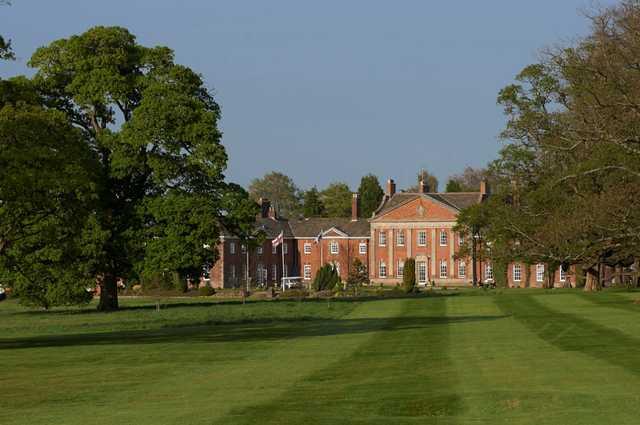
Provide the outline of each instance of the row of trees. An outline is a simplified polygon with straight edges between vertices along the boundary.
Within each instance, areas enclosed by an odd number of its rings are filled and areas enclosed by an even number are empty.
[[[490,242],[490,253],[495,263],[504,264],[515,259],[528,264],[547,263],[547,286],[552,284],[551,273],[561,267],[575,266],[588,289],[599,289],[602,265],[622,267],[631,265],[638,256],[640,244],[640,66],[637,59],[640,53],[640,1],[628,0],[616,6],[600,10],[590,16],[591,30],[589,35],[571,45],[547,50],[541,62],[526,67],[516,78],[517,83],[503,88],[497,100],[504,109],[508,121],[502,136],[507,143],[489,169],[494,182],[494,193],[488,202],[463,212],[460,218],[460,229]]]
[[[227,157],[217,125],[221,110],[197,72],[175,63],[173,51],[166,47],[146,47],[138,44],[133,34],[121,27],[95,27],[80,35],[56,41],[35,51],[28,64],[36,70],[32,79],[22,76],[0,81],[0,278],[9,283],[22,300],[44,306],[74,303],[88,299],[87,288],[101,286],[99,310],[118,309],[116,283],[118,278],[138,279],[147,274],[165,271],[198,277],[203,264],[215,262],[217,253],[208,246],[218,238],[223,226],[241,235],[250,232],[258,209],[244,189],[223,179]],[[1,39],[0,55],[11,59],[10,45]]]
[[[289,176],[278,172],[269,172],[262,177],[254,179],[250,184],[248,190],[252,198],[257,201],[261,198],[266,198],[272,201],[282,216],[287,217],[347,217],[351,215],[352,191],[345,182],[333,182],[321,191],[315,186],[305,191],[300,189]],[[357,191],[360,199],[360,206],[359,217],[364,218],[369,218],[381,202],[384,195],[384,191],[377,177],[371,173],[362,177]],[[488,177],[488,170],[468,167],[461,173],[453,176],[447,181],[446,192],[452,192],[477,191],[481,180]],[[417,175],[416,184],[405,189],[406,192],[417,192],[420,180],[424,182],[429,192],[437,192],[439,184],[437,177],[425,170],[421,170]]]

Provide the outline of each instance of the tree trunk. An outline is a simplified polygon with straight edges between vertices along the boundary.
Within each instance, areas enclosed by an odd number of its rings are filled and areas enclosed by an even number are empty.
[[[585,269],[586,277],[585,282],[584,291],[590,291],[588,292],[597,291],[601,290],[601,285],[599,273],[599,270],[591,267]]]
[[[98,306],[98,311],[113,311],[118,309],[118,304],[117,281],[116,275],[110,272],[104,274],[101,280],[100,285],[100,300]]]

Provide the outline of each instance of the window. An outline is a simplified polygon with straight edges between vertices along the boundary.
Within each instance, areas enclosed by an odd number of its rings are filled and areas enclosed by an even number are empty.
[[[513,281],[516,282],[521,282],[522,275],[521,266],[520,264],[514,264],[513,267]]]
[[[241,250],[242,254],[245,254],[247,252],[247,248],[245,244],[242,244],[241,246]]]
[[[272,266],[272,281],[275,282],[276,282],[277,278],[277,266],[278,265],[274,264]]]
[[[230,264],[230,272],[231,278],[235,279],[236,277],[236,266],[232,264],[231,266]]]
[[[366,254],[367,252],[367,247],[366,243],[362,242],[359,245],[359,253],[362,254]]]
[[[465,278],[466,276],[466,263],[463,261],[459,261],[458,266],[458,277],[461,278]]]
[[[282,243],[283,254],[288,254],[288,244],[285,242]]]
[[[463,234],[459,234],[458,240],[459,238],[459,244],[460,246],[464,245],[464,236]]]
[[[566,282],[566,279],[567,275],[562,266],[560,266],[559,271],[559,278],[560,282]]]
[[[305,264],[304,267],[303,272],[303,276],[304,280],[311,280],[311,265],[309,264]]]
[[[418,245],[421,246],[426,246],[427,242],[427,236],[426,231],[423,230],[418,232]]]
[[[485,279],[488,280],[493,280],[493,272],[492,265],[490,264],[486,264],[485,267]]]
[[[264,266],[262,271],[263,273],[263,281],[265,284],[268,280],[268,269],[265,267]]]
[[[258,264],[256,271],[256,276],[258,284],[262,285],[264,282],[263,264]]]
[[[230,254],[235,254],[236,252],[236,246],[235,242],[230,242],[229,249]]]
[[[331,240],[329,245],[330,249],[330,253],[334,255],[338,254],[339,250],[339,246],[337,241],[333,240]]]
[[[260,245],[258,248],[257,246],[257,253],[258,255],[262,255],[263,251],[263,249]]]
[[[386,246],[386,232],[382,231],[380,231],[379,234],[379,246]]]
[[[400,230],[397,233],[396,238],[396,242],[397,246],[404,246],[405,242],[405,238],[404,231]]]
[[[446,260],[441,260],[440,263],[440,278],[443,279],[448,277],[448,264]]]
[[[387,276],[387,269],[386,264],[384,261],[380,261],[379,268],[379,277],[382,278],[386,278]]]
[[[445,230],[441,230],[440,235],[440,246],[446,246],[448,242],[448,236],[446,231]]]
[[[536,282],[543,282],[544,280],[544,276],[545,268],[544,264],[537,264],[536,267]]]
[[[277,245],[273,245],[272,243],[272,254],[277,254]]]
[[[403,277],[404,267],[404,260],[398,260],[396,273],[397,277]]]
[[[310,243],[304,243],[304,254],[306,255],[310,255],[311,253],[312,247]]]
[[[418,262],[417,263],[417,271],[418,283],[425,284],[427,280],[426,266],[426,262],[422,261]]]

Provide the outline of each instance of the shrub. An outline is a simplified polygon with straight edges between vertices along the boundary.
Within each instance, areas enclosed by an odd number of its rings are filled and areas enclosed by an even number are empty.
[[[180,292],[185,293],[188,291],[188,283],[186,277],[182,275],[178,272],[173,272],[172,274],[173,288]]]
[[[332,290],[335,286],[340,284],[341,280],[335,268],[331,264],[326,264],[320,268],[316,274],[313,284],[313,289],[316,291]]]
[[[201,286],[198,291],[200,296],[211,296],[215,294],[215,290],[208,284],[204,285],[206,286]]]
[[[352,288],[356,288],[362,285],[370,283],[369,282],[367,266],[358,258],[355,258],[349,270],[347,281],[347,286]]]
[[[280,299],[301,299],[306,298],[309,294],[308,290],[302,289],[292,289],[280,293],[279,296]]]
[[[410,293],[414,291],[416,286],[415,264],[415,260],[412,258],[407,258],[404,263],[403,278],[403,285],[405,293]]]

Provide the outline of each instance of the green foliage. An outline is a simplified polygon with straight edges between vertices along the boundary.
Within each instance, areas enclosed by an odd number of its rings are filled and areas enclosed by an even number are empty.
[[[449,179],[447,183],[445,191],[448,192],[462,192],[464,191],[462,185],[459,181],[453,179]]]
[[[204,286],[199,287],[198,292],[200,296],[211,296],[215,294],[215,291],[208,283]]]
[[[184,275],[183,277],[179,272],[173,272],[172,274],[173,288],[178,291],[182,293],[186,293],[188,290],[188,284],[187,279]]]
[[[438,190],[439,182],[436,176],[423,169],[418,173],[417,178],[417,184],[406,189],[405,192],[418,192],[419,188],[420,182],[424,182],[427,192],[437,192]]]
[[[92,204],[92,222],[83,233],[89,241],[94,274],[102,277],[100,310],[117,309],[116,277],[141,274],[168,269],[184,273],[215,261],[215,250],[204,248],[218,239],[222,225],[247,229],[255,218],[256,206],[238,186],[224,182],[227,157],[217,125],[221,110],[197,73],[174,62],[173,53],[167,46],[150,48],[139,45],[133,35],[122,27],[94,27],[80,35],[58,40],[36,51],[28,64],[37,69],[33,81],[49,108],[61,111],[78,129],[85,146],[97,153],[92,169],[96,171],[98,200]]]
[[[280,293],[279,292],[278,299],[297,299],[299,300],[307,298],[309,296],[309,292],[305,289],[291,289]]]
[[[316,291],[321,291],[332,290],[336,285],[340,285],[341,280],[334,266],[330,264],[325,264],[317,272],[313,282],[313,289]]]
[[[351,214],[352,193],[346,183],[336,182],[331,184],[321,192],[321,198],[322,202],[325,207],[325,215],[329,217],[349,217]]]
[[[403,276],[403,287],[405,292],[408,293],[414,292],[416,288],[416,280],[415,263],[415,259],[411,258],[407,258],[404,263]]]
[[[320,217],[324,216],[324,206],[320,198],[320,194],[315,186],[308,190],[304,193],[303,204],[303,215],[308,218],[313,217]]]
[[[252,199],[257,201],[261,198],[269,199],[280,215],[290,218],[294,218],[301,210],[300,195],[300,191],[291,178],[284,174],[275,171],[266,174],[261,178],[257,178],[252,180],[249,187],[249,193]]]
[[[14,291],[23,303],[48,308],[52,306],[87,302],[91,297],[86,289],[95,287],[95,276],[92,272],[92,259],[88,252],[90,247],[83,229],[92,217],[90,206],[94,200],[96,186],[93,171],[95,161],[92,153],[82,141],[80,133],[69,124],[64,114],[35,105],[28,105],[25,100],[36,100],[23,94],[29,91],[23,79],[1,81],[0,96],[3,101],[0,111],[0,268],[10,275]]]
[[[369,279],[367,266],[358,258],[356,257],[353,261],[349,270],[348,276],[346,282],[348,286],[354,288],[359,286],[364,285],[369,283]]]
[[[384,195],[384,192],[377,177],[371,173],[362,177],[360,183],[358,190],[360,205],[360,217],[366,218],[370,218],[381,202]]]

